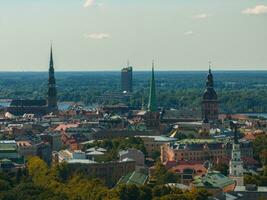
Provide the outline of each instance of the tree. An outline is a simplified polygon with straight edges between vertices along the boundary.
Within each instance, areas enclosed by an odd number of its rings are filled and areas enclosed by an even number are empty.
[[[140,192],[139,188],[135,185],[133,184],[129,184],[131,185],[121,185],[118,187],[119,199],[122,200],[141,200],[140,197]]]
[[[265,135],[261,135],[263,136],[256,137],[256,138],[253,142],[253,146],[254,156],[257,160],[261,160],[261,163],[264,165],[266,162],[266,158],[267,154],[266,156],[267,146],[267,136]]]
[[[253,184],[258,185],[258,181],[257,178],[253,177],[255,176],[245,175],[244,178],[244,183],[245,185],[249,184]]]
[[[43,160],[38,157],[33,157],[28,161],[27,166],[29,173],[30,176],[35,184],[38,185],[42,186],[43,185],[48,185],[48,184],[50,180],[48,176],[48,174],[49,170],[47,165]]]
[[[213,170],[221,172],[223,175],[227,176],[228,174],[228,170],[229,166],[225,164],[216,164],[212,166]]]
[[[163,185],[156,185],[152,190],[153,197],[160,197],[170,194],[172,191],[171,187],[170,187]]]
[[[155,166],[155,171],[154,169],[153,178],[156,180],[156,184],[161,185],[161,184],[174,183],[178,182],[179,178],[178,175],[175,174],[167,170],[163,164],[162,165],[160,161],[158,161]]]

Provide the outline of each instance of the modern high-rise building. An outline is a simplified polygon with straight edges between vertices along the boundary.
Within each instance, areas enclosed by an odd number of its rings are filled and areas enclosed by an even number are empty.
[[[211,69],[209,69],[209,73],[208,73],[206,85],[206,89],[203,95],[202,104],[202,119],[208,119],[209,121],[213,121],[213,122],[218,120],[218,99],[216,91],[214,89],[214,85],[213,76],[211,72]]]
[[[128,63],[128,66],[127,67],[122,69],[121,72],[121,88],[122,92],[126,92],[128,93],[133,91],[132,80],[132,73],[133,69]]]

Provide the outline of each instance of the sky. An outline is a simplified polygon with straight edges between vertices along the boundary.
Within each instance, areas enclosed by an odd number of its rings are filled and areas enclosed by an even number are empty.
[[[53,44],[55,69],[59,71],[92,71],[119,70],[126,65],[128,59],[134,70],[150,70],[151,62],[154,58],[156,70],[206,70],[210,61],[212,64],[212,68],[216,70],[267,70],[267,0],[0,0],[0,71],[45,71],[48,67],[50,45]]]

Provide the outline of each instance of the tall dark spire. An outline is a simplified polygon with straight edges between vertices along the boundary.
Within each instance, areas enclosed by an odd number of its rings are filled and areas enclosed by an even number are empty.
[[[156,91],[155,81],[154,72],[154,59],[152,62],[152,74],[150,86],[150,93],[149,97],[148,110],[152,112],[156,112],[158,110],[157,106]]]
[[[54,69],[53,52],[52,46],[51,44],[50,55],[49,71],[48,86],[48,111],[51,112],[56,112],[58,110],[57,103],[57,97],[56,82],[54,74]]]
[[[49,84],[56,84],[54,74],[54,68],[53,53],[52,45],[51,43],[50,56],[49,71]]]
[[[51,43],[50,56],[50,68],[53,68],[53,63],[54,65],[53,60],[53,52],[52,45]]]
[[[211,70],[211,62],[209,62],[209,70],[207,78],[206,86],[209,87],[213,87],[214,85],[213,76]]]

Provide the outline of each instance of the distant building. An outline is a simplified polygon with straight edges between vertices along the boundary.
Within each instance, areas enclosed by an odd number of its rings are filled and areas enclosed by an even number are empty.
[[[203,119],[207,118],[210,121],[217,121],[218,119],[218,108],[218,99],[217,94],[214,89],[214,85],[213,76],[211,72],[211,69],[209,69],[209,73],[208,73],[206,85],[206,89],[203,95],[202,104],[202,117]]]
[[[18,164],[8,159],[3,159],[1,160],[0,161],[0,172],[15,172],[15,173],[20,169],[24,168],[26,166],[23,164]]]
[[[55,163],[59,163],[68,161],[72,159],[73,157],[73,153],[69,150],[62,150],[58,152],[53,152],[53,160]]]
[[[128,93],[133,91],[132,76],[132,69],[133,71],[132,67],[128,66],[128,67],[122,69],[121,72],[121,88],[122,92],[126,92]]]
[[[235,128],[235,133],[234,142],[232,148],[232,152],[231,159],[229,165],[229,177],[236,181],[236,185],[239,186],[243,186],[244,184],[243,166],[243,163],[241,159],[241,154],[240,145],[238,140],[236,126]]]
[[[127,158],[131,159],[136,161],[136,166],[139,167],[144,167],[145,163],[145,157],[142,151],[135,149],[127,149],[129,150],[124,150],[119,152],[119,156],[120,160],[123,160]]]
[[[117,161],[98,163],[95,162],[87,159],[73,159],[68,161],[68,166],[71,172],[75,173],[76,172],[85,174],[88,177],[98,178],[104,180],[107,185],[109,186],[113,186],[118,182],[121,177],[126,175],[131,172],[135,171],[135,161],[131,159],[126,159],[121,161]]]
[[[51,145],[49,143],[45,142],[40,142],[42,143],[36,144],[37,150],[37,156],[46,162],[48,166],[49,164],[49,167],[52,161],[52,154]]]
[[[20,115],[24,115],[25,113],[29,113],[34,114],[40,116],[45,115],[47,112],[47,104],[46,100],[12,100],[9,107],[7,108],[8,112],[17,116]]]
[[[267,187],[258,187],[255,185],[248,185],[244,186],[236,186],[234,190],[235,191],[226,192],[222,192],[213,197],[209,197],[209,200],[263,200],[267,199]]]
[[[207,170],[203,165],[203,162],[193,162],[181,161],[169,170],[171,170],[171,171],[179,176],[180,183],[187,185],[188,185],[191,183],[195,176],[202,176],[206,174]]]
[[[232,147],[234,145],[229,142],[223,142],[219,140],[213,139],[186,139],[178,142],[168,143],[161,146],[161,162],[174,161],[202,161],[211,160],[216,162],[219,161],[226,161],[227,165],[231,157]],[[240,145],[242,159],[247,157],[252,158],[253,154],[253,149],[251,143],[249,146],[246,141],[242,142]]]
[[[72,159],[86,159],[86,153],[80,150],[75,150],[72,154]]]
[[[15,161],[21,160],[21,156],[19,155],[18,148],[17,144],[15,140],[4,140],[0,141],[0,159],[7,159],[17,162]]]
[[[161,146],[165,144],[169,144],[169,143],[177,141],[179,139],[173,138],[172,138],[164,136],[148,136],[142,135],[144,136],[137,136],[139,137],[144,141],[144,145],[145,145],[148,156],[152,156],[154,152],[155,153],[158,152],[160,153],[161,149]]]
[[[38,116],[42,116],[52,112],[57,114],[58,110],[57,103],[57,98],[56,83],[54,75],[53,58],[52,48],[51,46],[50,59],[49,75],[48,86],[48,95],[47,100],[42,100],[44,99],[38,100],[12,100],[11,105],[7,108],[7,112],[17,116],[19,115],[30,114],[34,114]]]
[[[59,151],[62,147],[61,134],[59,133],[49,133],[47,134],[42,134],[41,137],[43,141],[47,142],[51,145],[52,151]]]
[[[32,145],[30,141],[17,141],[18,151],[21,156],[27,157],[32,156],[36,156],[37,154],[37,146],[33,145]]]
[[[197,176],[195,177],[193,182],[192,183],[192,187],[194,188],[201,189],[205,189],[210,193],[214,195],[215,195],[222,192],[229,192],[234,190],[235,186],[235,181],[225,176],[219,172],[215,171],[209,171],[203,176]]]

